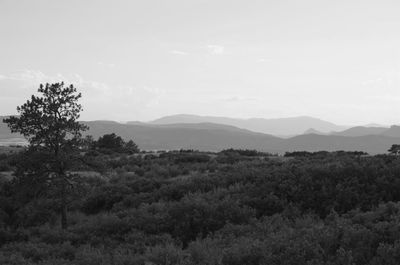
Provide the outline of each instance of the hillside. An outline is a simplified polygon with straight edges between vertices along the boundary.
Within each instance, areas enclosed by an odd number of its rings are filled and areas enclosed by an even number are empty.
[[[314,129],[315,128],[311,128],[307,130],[302,134],[313,134],[322,135],[326,135],[326,133],[324,133]]]
[[[264,151],[279,151],[269,148],[273,145],[277,145],[282,139],[273,136],[249,131],[230,126],[206,123],[204,124],[180,124],[158,125],[135,125],[115,123],[91,122],[85,122],[91,129],[85,134],[91,134],[96,138],[105,134],[114,132],[125,139],[133,139],[138,144],[140,148],[147,150],[174,149],[192,149],[212,151],[217,151],[228,148],[233,148],[256,149]]]
[[[383,135],[391,137],[400,137],[400,126],[392,125],[394,126],[392,126],[388,129],[381,133],[381,135]]]
[[[255,149],[261,151],[283,153],[287,151],[294,151],[298,150],[311,151],[318,151],[322,150],[331,151],[343,150],[348,151],[364,151],[371,154],[386,153],[390,146],[395,143],[400,143],[400,137],[394,137],[383,135],[348,136],[306,134],[284,139],[231,126],[209,123],[188,124],[136,125],[130,125],[117,123],[103,122],[85,122],[91,128],[88,133],[93,135],[95,138],[107,133],[114,132],[126,139],[133,139],[141,148],[146,150],[175,149],[194,149],[206,151],[217,151],[228,148]]]
[[[336,124],[312,117],[304,116],[285,118],[271,119],[256,118],[246,119],[239,119],[223,117],[204,116],[180,114],[181,115],[176,115],[168,116],[155,120],[149,123],[156,124],[168,124],[191,123],[213,123],[231,125],[236,127],[258,132],[280,136],[289,136],[298,135],[311,128],[321,132],[326,133],[333,131],[339,131],[349,128],[346,126],[336,125]]]
[[[372,154],[386,153],[392,144],[400,143],[400,137],[391,137],[379,135],[371,135],[354,137],[344,136],[324,135],[309,134],[305,135],[301,135],[286,139],[277,145],[271,148],[277,148],[282,151],[337,151],[341,150],[348,151],[363,151]]]
[[[286,139],[281,138],[228,125],[209,123],[201,123],[191,124],[187,123],[173,124],[146,124],[142,123],[132,124],[123,124],[111,121],[91,121],[83,123],[89,126],[90,130],[84,133],[86,135],[90,134],[96,139],[104,134],[115,133],[126,140],[133,139],[139,146],[142,150],[162,150],[193,149],[205,151],[218,151],[229,148],[250,149],[255,149],[260,151],[283,154],[287,151],[318,151],[322,150],[331,151],[341,150],[350,151],[364,151],[371,154],[386,153],[392,144],[400,143],[400,126],[393,126],[380,134],[376,135],[347,136],[335,135],[323,135],[314,133],[317,130],[308,130],[309,134],[300,135]],[[0,145],[22,144],[26,141],[19,134],[11,134],[6,124],[0,122]]]
[[[388,128],[382,127],[370,127],[360,126],[356,126],[340,132],[333,132],[332,135],[345,136],[352,136],[350,137],[359,136],[374,135],[378,135],[383,134],[386,130],[387,132]],[[398,135],[399,137],[400,135],[400,134]]]

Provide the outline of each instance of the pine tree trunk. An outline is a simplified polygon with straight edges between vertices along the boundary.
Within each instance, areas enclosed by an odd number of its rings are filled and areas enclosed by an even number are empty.
[[[65,175],[62,169],[60,175],[62,176],[61,181],[61,222],[61,227],[63,230],[67,229],[68,224],[67,221],[67,184],[65,179]]]

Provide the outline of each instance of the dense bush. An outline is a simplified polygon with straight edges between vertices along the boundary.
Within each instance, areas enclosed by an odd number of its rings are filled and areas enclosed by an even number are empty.
[[[17,174],[12,180],[4,178],[0,182],[0,264],[46,264],[51,265],[100,264],[186,264],[230,265],[239,264],[294,264],[357,265],[398,264],[400,259],[400,157],[387,155],[371,156],[356,152],[295,152],[279,157],[250,150],[226,150],[215,154],[189,150],[149,154],[106,152],[97,149],[81,155],[87,166],[77,165],[75,173],[82,175],[75,179],[69,197],[69,227],[66,231],[59,228],[58,203],[51,188],[35,174]],[[0,156],[3,168],[15,170],[22,164],[14,160],[22,156],[8,154]]]

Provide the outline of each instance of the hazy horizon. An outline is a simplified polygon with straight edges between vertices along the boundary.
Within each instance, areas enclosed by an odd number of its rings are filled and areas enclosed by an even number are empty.
[[[16,106],[23,104],[37,89],[40,83],[63,81],[74,84],[82,94],[83,120],[147,121],[174,114],[188,114],[242,118],[275,118],[310,116],[341,125],[362,125],[374,123],[386,125],[399,124],[400,98],[400,1],[320,1],[315,0],[295,1],[170,0],[116,1],[0,0],[0,91],[0,115],[16,114]]]
[[[400,125],[400,123],[389,124],[375,123],[371,123],[349,124],[343,124],[337,123],[317,117],[305,115],[289,116],[264,118],[266,117],[241,117],[229,116],[207,115],[202,115],[190,113],[177,113],[173,114],[156,117],[154,119],[140,120],[120,120],[106,119],[102,119],[84,120],[87,121],[113,121],[122,123],[131,122],[141,122],[146,123],[155,121],[163,118],[177,116],[196,116],[206,118],[206,117],[217,118],[224,118],[242,120],[262,119],[269,120],[289,119],[298,118],[308,118],[315,119],[327,122],[340,126],[345,126],[349,127],[356,126],[367,126],[372,127],[376,126],[389,127],[393,125]]]
[[[79,118],[80,121],[111,121],[121,123],[135,122],[144,123],[150,123],[163,118],[184,115],[201,117],[206,118],[206,117],[215,118],[224,118],[247,121],[248,120],[256,119],[273,120],[288,119],[305,118],[309,118],[331,123],[339,126],[350,127],[364,126],[369,127],[386,127],[388,128],[393,125],[400,126],[400,123],[387,124],[379,123],[373,123],[347,124],[343,124],[337,123],[317,117],[305,115],[292,116],[278,117],[272,117],[268,118],[260,117],[244,117],[226,116],[208,115],[204,115],[185,113],[176,113],[173,114],[156,117],[152,119],[136,120],[130,119],[122,120],[102,118],[86,119]],[[17,115],[17,113],[12,114],[2,113],[0,116],[10,116]],[[313,127],[308,129],[314,129]]]

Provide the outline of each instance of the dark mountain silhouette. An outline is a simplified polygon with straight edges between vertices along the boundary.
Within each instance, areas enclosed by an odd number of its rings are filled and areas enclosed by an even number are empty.
[[[213,123],[231,125],[240,128],[247,129],[252,131],[275,135],[278,136],[290,136],[302,134],[302,133],[310,128],[326,133],[333,131],[340,131],[348,128],[348,126],[341,126],[316,118],[305,116],[287,118],[271,119],[254,118],[248,119],[239,119],[223,117],[204,116],[181,114],[177,115],[168,116],[149,122],[152,124],[169,124],[192,123]]]

